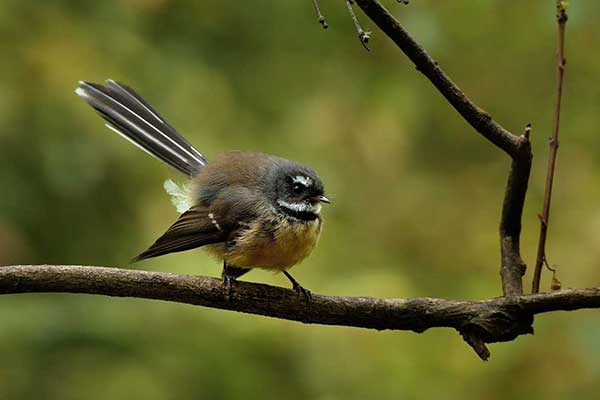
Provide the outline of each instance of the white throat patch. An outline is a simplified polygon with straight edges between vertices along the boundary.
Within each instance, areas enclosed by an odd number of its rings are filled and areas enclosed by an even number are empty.
[[[310,203],[306,202],[294,203],[290,203],[280,199],[281,200],[277,200],[278,205],[282,207],[290,210],[296,212],[305,212],[314,214],[319,215],[321,210],[321,205],[322,204],[318,203],[314,205]]]

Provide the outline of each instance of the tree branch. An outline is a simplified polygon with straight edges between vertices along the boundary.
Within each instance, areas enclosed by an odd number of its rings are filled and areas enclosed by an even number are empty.
[[[501,272],[503,292],[505,296],[519,295],[523,293],[522,280],[526,267],[520,255],[520,237],[522,212],[530,173],[532,156],[528,133],[522,136],[515,136],[492,119],[490,115],[472,102],[427,53],[408,33],[392,15],[376,0],[354,0],[361,8],[396,44],[415,65],[418,70],[425,75],[448,101],[474,129],[498,147],[511,156],[512,160],[503,206],[500,228],[501,252]]]
[[[309,306],[291,290],[257,283],[237,282],[233,284],[230,300],[225,299],[221,280],[215,278],[92,266],[31,265],[0,267],[0,294],[10,294],[44,292],[77,293],[161,300],[235,311],[313,324],[336,325],[382,330],[407,330],[420,333],[435,327],[447,327],[456,329],[483,359],[489,356],[484,343],[510,341],[523,334],[532,333],[533,314],[546,312],[587,308],[600,308],[600,288],[560,291],[542,294],[504,297],[481,301],[461,301],[430,298],[386,299],[367,297],[339,297],[314,294]]]

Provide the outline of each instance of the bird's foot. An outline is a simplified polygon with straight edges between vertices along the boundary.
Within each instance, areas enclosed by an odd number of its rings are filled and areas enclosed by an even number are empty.
[[[312,299],[312,295],[310,291],[311,290],[306,289],[296,282],[296,283],[293,284],[293,289],[296,293],[296,294],[299,299],[302,297],[307,301],[305,302],[309,303]]]
[[[307,303],[310,303],[312,296],[311,292],[300,285],[287,271],[283,271],[284,275],[289,279],[293,286],[293,290],[295,291],[298,298],[303,297],[304,297]]]

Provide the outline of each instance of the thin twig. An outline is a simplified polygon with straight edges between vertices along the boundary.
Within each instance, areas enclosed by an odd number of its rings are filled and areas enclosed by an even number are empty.
[[[324,29],[328,29],[328,25],[325,19],[320,10],[319,3],[318,5],[318,0],[312,0],[313,2],[314,7],[317,14],[318,20]]]
[[[523,136],[527,139],[529,140],[531,132],[532,126],[531,122],[530,124],[529,122],[526,126]]]
[[[350,15],[354,24],[356,30],[360,41],[364,48],[368,51],[370,51],[370,49],[367,44],[368,44],[370,37],[370,32],[364,31],[361,26],[354,12],[352,7],[353,1],[351,0],[346,0],[346,4]]]
[[[562,0],[556,0],[558,30],[557,39],[557,62],[556,87],[557,93],[556,97],[553,132],[549,144],[549,153],[544,198],[543,210],[540,221],[540,235],[538,245],[536,261],[532,286],[532,293],[539,293],[542,268],[546,259],[546,253],[545,249],[549,222],[552,191],[557,152],[559,145],[559,131],[562,93],[565,68],[564,38],[567,19],[566,9],[567,5],[566,1]]]

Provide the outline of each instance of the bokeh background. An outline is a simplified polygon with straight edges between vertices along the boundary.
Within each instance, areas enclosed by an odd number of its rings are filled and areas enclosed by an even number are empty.
[[[294,270],[298,280],[316,293],[386,297],[429,296],[478,300],[501,295],[497,225],[509,164],[507,157],[475,133],[378,29],[358,12],[365,29],[373,30],[372,53],[362,50],[342,1],[320,2],[331,28],[324,30],[317,23],[310,0],[241,2],[164,0],[2,0],[0,16],[0,265],[38,263],[85,264],[218,276],[221,266],[198,250],[128,266],[127,261],[154,240],[177,216],[161,186],[165,179],[177,175],[104,128],[101,119],[72,92],[78,80],[102,81],[109,77],[132,85],[209,157],[228,149],[260,150],[305,162],[319,170],[335,203],[325,210],[326,224],[320,245],[312,257]],[[492,346],[492,360],[483,364],[453,331],[438,329],[421,334],[316,326],[171,303],[77,295],[39,294],[0,297],[0,399],[365,399],[479,398],[550,399],[596,396],[600,387],[600,316],[596,310],[536,316],[536,335]],[[519,134],[530,121],[535,158],[523,221],[523,255],[530,266],[534,260],[554,97],[555,45],[554,1],[415,1],[406,7],[389,0],[384,2],[466,93],[510,130]],[[597,125],[600,120],[599,2],[571,2],[567,32],[567,68],[560,149],[548,249],[565,288],[600,285],[600,150]],[[246,279],[287,286],[285,278],[255,270]],[[545,273],[543,288],[549,290],[549,275]],[[530,287],[531,268],[524,279]]]

